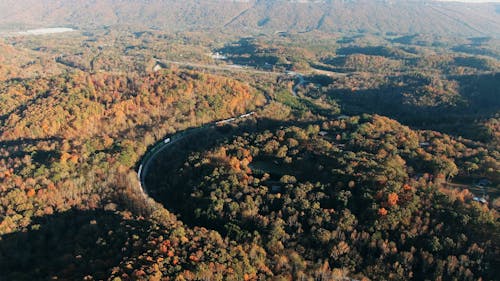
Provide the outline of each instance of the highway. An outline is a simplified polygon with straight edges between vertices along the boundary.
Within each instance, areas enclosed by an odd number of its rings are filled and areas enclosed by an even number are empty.
[[[256,68],[241,65],[231,64],[215,65],[217,64],[206,64],[190,62],[181,61],[163,60],[157,60],[158,62],[169,65],[177,65],[185,67],[201,68],[219,70],[244,72],[257,74],[272,75],[276,75],[276,76],[285,74],[282,72],[268,71],[260,70],[254,69]]]
[[[162,141],[156,144],[154,147],[147,151],[138,169],[137,175],[140,185],[140,187],[144,194],[148,195],[145,179],[150,165],[157,155],[173,144],[178,142],[184,139],[184,138],[202,130],[215,127],[215,126],[227,124],[235,122],[255,115],[254,111],[235,117],[230,118],[209,123],[197,128],[190,129],[188,130],[170,137],[166,138]]]
[[[137,174],[142,192],[146,195],[148,194],[145,179],[152,161],[157,157],[157,155],[173,144],[198,131],[219,125],[228,124],[253,116],[256,113],[252,111],[248,113],[222,120],[215,121],[194,129],[190,129],[181,133],[169,137],[158,143],[146,152],[139,166]],[[299,87],[307,82],[301,73],[295,72],[278,72],[262,71],[251,68],[238,65],[228,65],[224,66],[203,64],[187,62],[169,61],[160,61],[163,63],[192,67],[204,68],[220,70],[241,71],[249,72],[258,74],[275,75],[284,75],[284,74],[297,77],[299,81],[292,89],[292,93],[294,97],[298,97],[297,90]],[[270,102],[270,98],[266,97],[267,102],[266,105]]]
[[[222,120],[211,122],[200,127],[191,129],[166,138],[162,141],[158,143],[151,149],[147,151],[138,169],[138,177],[141,189],[144,196],[148,196],[145,180],[148,169],[152,162],[157,156],[160,153],[173,144],[180,141],[196,132],[217,126],[236,122],[255,115],[254,111],[248,113]],[[292,89],[292,93],[294,97],[298,97],[297,92],[298,87],[306,83],[307,83],[302,74],[295,72],[278,73],[274,72],[274,74],[285,74],[297,77],[299,81]],[[346,277],[341,280],[349,281],[359,281],[359,280]],[[189,63],[189,65],[199,67],[208,67],[205,65],[198,65]],[[249,70],[255,73],[261,73],[264,71],[253,70],[255,71]],[[270,98],[266,97],[267,102],[265,106],[270,102]],[[223,67],[217,67],[217,69],[227,69]],[[269,72],[265,72],[263,73],[269,74]]]

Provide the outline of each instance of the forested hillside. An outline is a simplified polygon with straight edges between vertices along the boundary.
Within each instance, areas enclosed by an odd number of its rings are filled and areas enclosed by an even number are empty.
[[[35,76],[57,74],[61,73],[64,68],[63,66],[59,65],[47,55],[28,50],[21,50],[7,44],[0,43],[0,81],[3,81],[9,78],[29,78]]]
[[[7,29],[40,27],[40,25],[49,26],[97,27],[109,25],[129,25],[158,28],[175,31],[182,30],[208,30],[221,29],[252,34],[260,32],[294,31],[303,32],[318,30],[330,33],[335,32],[358,32],[406,34],[416,34],[420,33],[444,35],[477,36],[499,36],[500,18],[498,12],[498,4],[472,4],[426,1],[373,1],[369,0],[353,1],[336,0],[332,1],[258,1],[254,0],[246,1],[213,0],[195,1],[159,1],[123,1],[109,0],[89,2],[76,0],[66,1],[40,1],[24,0],[18,1],[7,0],[0,2],[0,27]]]
[[[147,147],[168,133],[248,111],[264,103],[264,98],[247,85],[221,77],[182,71],[178,72],[160,72],[146,76],[136,76],[90,75],[83,73],[4,83],[0,90],[1,159],[0,164],[2,212],[1,233],[8,233],[31,224],[31,217],[66,210],[78,206],[87,209],[105,205],[110,196],[117,196],[121,189],[138,187],[138,183],[124,180],[131,175],[127,170],[133,167]],[[109,184],[116,187],[109,190]]]
[[[426,132],[415,132],[385,117],[364,115],[343,119],[327,120],[319,124],[291,126],[240,135],[213,147],[203,148],[203,152],[188,152],[199,149],[198,145],[187,145],[182,153],[179,148],[164,156],[168,161],[159,162],[149,189],[154,192],[152,197],[182,215],[183,221],[216,229],[240,243],[256,243],[266,251],[266,263],[274,274],[278,274],[289,280],[297,280],[312,273],[324,261],[323,280],[334,280],[327,267],[342,268],[345,274],[364,276],[376,280],[400,280],[432,278],[471,280],[481,276],[486,279],[495,278],[489,269],[495,262],[495,246],[482,239],[499,230],[494,227],[495,214],[474,200],[469,192],[455,192],[449,196],[443,194],[440,187],[447,178],[460,174],[472,175],[466,170],[478,155],[483,154],[493,157],[497,152],[465,143],[449,143],[449,137]],[[485,175],[490,164],[484,161],[474,173]],[[424,150],[418,143],[429,140],[433,144]],[[201,260],[209,257],[202,255]]]
[[[0,280],[160,280],[164,281],[269,280],[277,281],[388,280],[497,280],[500,275],[500,46],[497,5],[407,1],[117,1],[53,1],[0,1],[0,233]],[[48,29],[37,32],[17,33],[28,28],[59,26],[73,27],[61,33]]]

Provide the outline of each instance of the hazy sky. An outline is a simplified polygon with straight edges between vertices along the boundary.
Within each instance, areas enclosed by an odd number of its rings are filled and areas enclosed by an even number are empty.
[[[500,3],[500,0],[488,0],[490,1],[486,0],[437,0],[440,1],[457,2],[469,2],[474,3],[489,2],[493,2]]]

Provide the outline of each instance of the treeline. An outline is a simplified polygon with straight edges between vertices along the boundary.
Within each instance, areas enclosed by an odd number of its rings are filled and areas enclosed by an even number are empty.
[[[481,56],[466,56],[454,53],[450,54],[440,53],[434,53],[426,54],[427,50],[423,49],[414,53],[408,53],[404,56],[384,55],[384,52],[363,52],[344,55],[338,55],[331,57],[324,57],[319,61],[324,64],[316,67],[331,71],[348,73],[351,72],[360,72],[391,74],[397,73],[420,72],[429,73],[437,75],[466,75],[499,71],[500,65],[497,60]]]

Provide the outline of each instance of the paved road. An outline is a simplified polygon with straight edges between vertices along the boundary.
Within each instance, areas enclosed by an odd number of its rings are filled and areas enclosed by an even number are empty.
[[[277,75],[282,75],[285,73],[281,72],[269,71],[258,70],[254,68],[240,65],[233,64],[229,65],[224,65],[208,64],[189,62],[180,61],[162,60],[157,60],[161,63],[168,64],[172,65],[173,64],[186,67],[192,67],[210,69],[221,70],[234,71],[252,73],[257,74],[274,75],[279,76]]]
[[[186,131],[167,138],[147,151],[138,169],[138,179],[140,183],[140,189],[147,195],[147,188],[145,182],[145,178],[149,169],[149,167],[153,159],[155,159],[157,155],[166,149],[166,148],[192,134],[201,130],[216,126],[216,125],[232,123],[251,116],[256,112],[251,112],[230,118],[209,123],[197,128]],[[297,98],[297,88],[306,83],[306,82],[302,74],[295,72],[273,72],[263,71],[237,65],[229,65],[225,66],[187,62],[171,61],[160,61],[161,63],[174,64],[185,66],[214,69],[220,70],[239,71],[251,72],[251,73],[271,75],[288,75],[295,76],[300,80],[292,89],[292,94]],[[271,99],[266,96],[267,105]]]
[[[214,127],[218,125],[232,123],[252,116],[256,113],[253,111],[248,113],[235,117],[217,121],[203,125],[203,126],[185,131],[165,139],[161,142],[156,144],[154,147],[147,151],[140,165],[137,173],[140,187],[145,194],[148,194],[145,179],[151,163],[156,157],[160,153],[173,144],[178,142],[191,135],[194,133]]]
[[[147,188],[145,182],[145,177],[150,164],[157,155],[173,144],[180,141],[196,132],[206,129],[214,127],[221,124],[228,124],[250,117],[256,113],[253,111],[239,116],[212,122],[197,128],[188,130],[165,139],[148,151],[142,161],[138,171],[138,176],[141,188],[144,194],[147,194]],[[167,61],[167,63],[175,64],[194,67],[204,68],[219,69],[219,70],[244,71],[261,74],[266,74],[281,75],[285,74],[297,77],[299,81],[292,89],[292,93],[294,97],[298,97],[297,92],[298,87],[299,87],[307,82],[301,73],[293,72],[269,72],[257,70],[250,68],[244,68],[240,66],[228,66],[206,65],[196,63]],[[349,281],[359,281],[359,280],[346,277],[342,280]],[[267,105],[271,99],[266,96]]]

